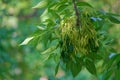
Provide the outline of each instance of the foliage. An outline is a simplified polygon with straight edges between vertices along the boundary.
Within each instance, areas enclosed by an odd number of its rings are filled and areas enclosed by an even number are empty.
[[[77,2],[77,7],[79,11],[80,17],[82,17],[84,13],[84,11],[89,13],[86,14],[92,13],[91,15],[87,17],[87,23],[89,20],[89,25],[90,23],[95,27],[90,27],[94,28],[97,34],[100,32],[101,36],[97,36],[97,40],[99,37],[102,41],[98,41],[99,45],[99,48],[95,50],[97,50],[97,56],[95,52],[95,54],[90,54],[86,56],[89,58],[82,57],[81,54],[76,56],[78,57],[74,61],[74,57],[68,64],[72,66],[71,67],[66,69],[66,62],[63,62],[61,56],[61,52],[60,52],[63,46],[60,47],[60,43],[62,44],[61,32],[58,32],[62,30],[61,29],[60,27],[65,20],[72,18],[76,18],[74,9],[73,4],[70,0],[67,2],[69,0],[0,0],[0,6],[1,4],[0,11],[0,80],[41,80],[42,78],[50,80],[99,80],[109,80],[107,79],[114,80],[119,80],[119,61],[120,55],[119,57],[120,48],[119,50],[120,42],[120,37],[119,39],[120,33],[120,29],[119,24],[115,24],[115,25],[112,23],[119,23],[119,19],[120,7],[119,5],[120,1],[118,0],[77,0],[83,2]],[[27,48],[26,46],[22,46],[18,45],[27,37],[28,37],[23,44],[27,44]],[[68,44],[68,52],[72,51],[72,47]],[[83,64],[76,64],[75,61],[82,63],[83,61]],[[93,74],[98,74],[95,76],[91,75],[89,72]],[[72,76],[72,73],[73,73],[74,76],[77,75],[74,79]],[[69,20],[72,22],[72,21],[76,22],[76,20]],[[94,64],[90,61],[94,60]],[[87,65],[89,61],[90,65]],[[118,13],[119,14],[114,14],[114,13]],[[30,36],[28,35],[33,34]],[[71,74],[70,70],[72,71]],[[86,23],[84,20],[83,21]],[[55,50],[53,51],[50,50]]]
[[[103,61],[109,60],[108,55],[113,52],[113,48],[110,46],[109,45],[111,42],[107,33],[105,29],[104,28],[107,22],[108,23],[116,23],[116,24],[120,23],[120,20],[116,17],[119,17],[120,15],[115,14],[97,10],[92,7],[89,3],[76,1],[77,2],[75,2],[71,0],[52,0],[52,4],[51,2],[50,4],[51,0],[42,0],[34,7],[32,8],[41,8],[39,9],[45,8],[42,15],[41,16],[41,23],[38,27],[39,29],[23,42],[21,45],[25,45],[29,43],[33,43],[37,46],[38,44],[42,42],[42,43],[45,47],[45,49],[40,53],[47,56],[45,60],[46,60],[52,56],[52,58],[55,57],[55,60],[58,65],[57,65],[55,73],[56,74],[58,70],[59,65],[60,65],[66,69],[68,72],[69,70],[71,71],[73,76],[75,77],[81,70],[83,66],[92,74],[95,75],[97,75],[95,64],[102,59]],[[119,76],[117,76],[119,73],[119,71],[117,71],[115,77],[119,80]],[[79,14],[78,16],[77,11],[77,9]],[[117,63],[118,65],[119,61],[119,59]],[[50,44],[54,44],[54,46],[52,45]],[[119,64],[117,67],[119,68]],[[106,68],[109,69],[110,67]],[[112,60],[111,58],[110,61]]]

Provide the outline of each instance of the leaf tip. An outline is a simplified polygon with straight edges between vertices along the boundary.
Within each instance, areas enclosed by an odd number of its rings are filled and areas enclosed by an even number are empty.
[[[29,37],[25,39],[20,45],[20,46],[22,45],[26,45],[30,42],[29,41],[33,39],[35,37]]]

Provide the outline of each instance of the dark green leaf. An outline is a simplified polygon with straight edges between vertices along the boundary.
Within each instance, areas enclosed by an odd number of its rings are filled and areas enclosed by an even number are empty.
[[[120,63],[120,54],[115,55],[117,56],[116,61],[116,63]]]
[[[85,2],[79,2],[78,1],[77,6],[87,6],[93,8],[89,3]]]
[[[113,70],[110,70],[105,73],[103,78],[105,79],[103,80],[109,80],[109,79],[113,72]]]
[[[108,17],[111,22],[115,23],[120,24],[120,19],[119,19],[114,16],[110,16]]]
[[[51,13],[52,17],[56,18],[54,19],[59,19],[60,21],[60,16],[56,13],[57,12],[51,9],[49,9],[49,13]]]
[[[55,72],[55,76],[57,74],[59,67],[60,62],[59,62],[56,67]]]
[[[60,5],[57,10],[59,13],[60,13],[67,9],[68,7],[68,5],[64,4],[65,5]]]
[[[109,69],[115,61],[118,56],[116,55],[114,55],[109,61],[107,65],[106,66],[107,69]]]
[[[120,17],[120,14],[108,13],[106,13],[106,15],[113,16]]]
[[[72,61],[71,68],[71,69],[73,77],[76,77],[78,75],[82,68],[82,64],[79,62],[81,61],[75,63],[73,62]]]
[[[49,0],[48,4],[49,2],[48,8],[52,8],[55,7],[55,6],[58,2],[58,0]]]
[[[71,63],[72,65],[71,61],[70,61],[66,63],[66,69],[69,70],[71,69]]]
[[[96,75],[96,68],[94,62],[88,59],[87,60],[86,58],[85,63],[86,68],[91,74]]]
[[[97,54],[96,53],[95,58],[99,60],[102,59],[103,59],[101,55]]]
[[[116,69],[115,72],[115,80],[120,80],[120,68],[118,69]],[[119,67],[120,67],[120,66],[119,65]]]
[[[93,60],[98,60],[102,59],[102,56],[96,53],[91,53],[87,55],[88,57],[89,58]]]
[[[59,61],[60,57],[59,53],[54,53],[54,61],[57,62]]]

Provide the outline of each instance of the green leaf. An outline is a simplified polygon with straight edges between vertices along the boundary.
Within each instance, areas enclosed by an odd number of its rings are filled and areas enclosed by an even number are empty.
[[[96,75],[96,68],[94,62],[88,59],[87,60],[86,58],[85,63],[86,68],[91,74]]]
[[[79,2],[78,1],[77,6],[87,6],[93,8],[89,3],[85,2]]]
[[[44,54],[40,54],[41,56],[40,60],[43,62],[41,63],[43,63],[49,59],[52,54],[53,53],[50,53],[46,54],[42,55]]]
[[[36,47],[38,45],[40,41],[40,37],[35,37],[34,35],[34,38],[28,43],[34,47]]]
[[[120,19],[116,18],[118,17],[112,16],[110,16],[108,17],[111,22],[115,23],[120,24]]]
[[[54,53],[54,61],[57,62],[60,60],[60,56],[59,53]]]
[[[45,9],[42,13],[40,17],[41,21],[42,22],[43,22],[47,19],[49,18],[49,13],[48,15],[49,11],[48,13],[48,8],[45,8]]]
[[[55,18],[55,20],[58,19],[60,20],[60,16],[57,14],[55,10],[50,9],[48,10],[52,17],[53,18]]]
[[[71,69],[73,77],[76,77],[79,73],[81,69],[81,68],[82,67],[77,64],[73,64],[71,67]]]
[[[31,36],[38,36],[44,32],[44,30],[37,29],[37,30],[32,33]]]
[[[64,4],[65,5],[60,5],[57,10],[59,13],[60,13],[67,9],[68,7],[68,5]]]
[[[59,62],[56,67],[55,70],[55,76],[57,73],[59,68],[60,62]]]
[[[37,26],[39,30],[45,30],[45,28],[41,26]]]
[[[50,53],[50,52],[54,51],[57,47],[58,46],[53,46],[49,48],[41,53],[42,54]]]
[[[20,45],[27,45],[29,43],[35,44],[33,43],[37,44],[40,39],[42,39],[42,37],[44,34],[45,36],[47,32],[48,34],[48,30],[50,32],[48,29],[46,32],[45,27],[43,31],[42,28],[43,30],[42,26],[40,30],[40,27],[38,31],[37,29],[32,35],[31,33],[31,37],[26,38]]]
[[[67,71],[71,69],[71,61],[70,61],[66,63],[66,69]]]
[[[76,77],[78,75],[82,68],[82,64],[80,63],[82,63],[81,59],[76,59],[76,63],[72,62],[71,63],[71,67],[70,65],[71,69],[71,70],[73,77]]]
[[[36,6],[32,7],[33,8],[43,8],[47,6],[48,2],[47,0],[43,0],[39,2]]]
[[[120,63],[120,54],[119,53],[115,56],[117,56],[116,61],[116,63]]]
[[[98,54],[95,53],[91,53],[87,55],[87,57],[93,60],[98,60],[102,59],[102,56]]]
[[[106,13],[106,15],[113,16],[120,17],[120,14],[108,13]]]
[[[115,71],[115,80],[120,80],[120,70],[120,66],[118,66],[119,68],[118,67]]]
[[[25,39],[20,45],[26,45],[35,37],[29,37]]]
[[[115,80],[120,80],[120,77],[119,74],[120,74],[120,65],[119,65],[119,62],[120,62],[120,54],[116,54],[116,55],[114,55],[112,58],[110,58],[110,61],[108,62],[108,64],[106,64],[106,68],[107,68],[107,70],[109,70],[105,75],[106,76],[105,78],[105,80],[107,80],[109,78],[109,76],[111,76],[113,72],[114,71],[113,68],[115,68],[115,77],[116,79]],[[108,76],[108,77],[107,76]],[[107,78],[106,77],[107,77]]]
[[[118,56],[116,55],[111,58],[106,66],[107,69],[109,69],[115,61],[116,60]]]
[[[113,72],[112,68],[111,70],[107,71],[104,75],[104,77],[103,75],[104,80],[109,80],[109,79]]]

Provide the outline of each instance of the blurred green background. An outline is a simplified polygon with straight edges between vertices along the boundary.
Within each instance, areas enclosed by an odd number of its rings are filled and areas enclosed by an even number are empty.
[[[19,46],[20,43],[27,37],[37,29],[37,27],[40,23],[40,17],[42,10],[38,9],[32,9],[32,7],[36,5],[40,0],[0,0],[0,80],[98,80],[97,78],[93,76],[84,69],[80,73],[76,78],[73,78],[71,74],[70,73],[66,73],[60,68],[58,73],[55,77],[54,72],[56,64],[53,60],[54,59],[50,59],[47,61],[43,62],[42,60],[43,58],[41,57],[39,48],[30,45],[28,46]],[[104,10],[108,12],[110,12],[120,14],[120,0],[80,0],[88,2],[97,9]],[[120,52],[120,25],[112,25],[108,23],[105,29],[107,29],[112,39],[113,37],[114,41],[111,46],[113,46],[116,51],[119,52]],[[102,74],[98,74],[99,78],[101,78]],[[98,68],[97,68],[98,70],[100,69]]]

